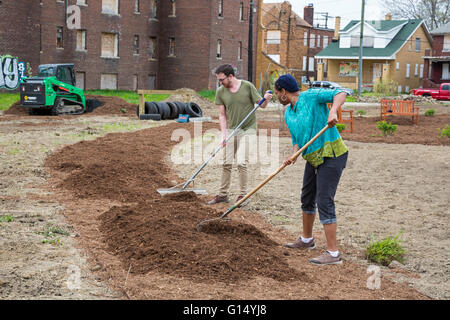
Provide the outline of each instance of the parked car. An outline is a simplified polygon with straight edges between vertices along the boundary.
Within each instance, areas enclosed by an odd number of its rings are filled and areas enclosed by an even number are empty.
[[[338,88],[343,90],[344,91],[349,95],[351,95],[355,92],[352,89],[343,87],[339,84],[334,82],[326,81],[314,81],[310,82],[310,88],[327,88],[334,89]]]
[[[413,89],[413,95],[420,96],[430,96],[435,99],[440,100],[450,100],[450,83],[442,83],[439,89],[425,89],[421,88],[417,89]]]

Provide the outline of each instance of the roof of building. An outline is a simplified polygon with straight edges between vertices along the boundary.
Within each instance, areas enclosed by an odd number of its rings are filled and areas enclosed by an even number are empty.
[[[264,16],[263,20],[267,21],[269,20],[274,21],[274,20],[278,22],[283,23],[283,21],[279,21],[280,19],[279,13],[280,13],[282,6],[283,3],[264,3],[262,4],[263,16]],[[291,13],[290,18],[294,20],[297,26],[302,26],[311,28],[312,26],[302,18],[296,13],[292,10]],[[274,9],[278,10],[278,15],[276,15],[270,16],[273,15],[269,12]]]
[[[411,20],[398,20],[394,21],[390,20],[377,21],[380,23],[373,23],[370,21],[366,21],[366,23],[370,23],[374,25],[374,28],[379,31],[387,31],[403,24],[405,25],[401,29],[389,43],[385,48],[363,47],[363,57],[367,59],[368,58],[378,59],[385,58],[390,58],[403,47],[407,40],[409,40],[413,33],[423,24],[423,20],[419,19],[413,19]],[[339,48],[339,41],[332,42],[324,49],[315,56],[317,58],[352,58],[359,59],[359,47],[343,48]],[[347,31],[358,23],[360,21],[353,20],[341,31]],[[428,38],[431,42],[431,37]],[[428,31],[426,31],[426,32],[428,36]]]
[[[450,34],[450,22],[437,28],[430,32],[433,35],[437,35]]]

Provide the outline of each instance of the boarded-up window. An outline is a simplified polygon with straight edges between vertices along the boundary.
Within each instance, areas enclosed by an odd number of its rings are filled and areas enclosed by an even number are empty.
[[[410,76],[410,64],[406,64],[406,78],[409,78]]]
[[[240,2],[239,16],[239,20],[242,21],[244,20],[244,6],[243,2]]]
[[[268,31],[267,32],[267,44],[280,44],[281,36],[281,32],[278,30],[270,30]]]
[[[320,43],[321,37],[320,35],[317,35],[317,47],[321,48],[319,47],[321,47]]]
[[[423,78],[424,65],[422,64],[420,64],[420,68],[419,77],[422,78]]]
[[[222,47],[222,43],[221,39],[218,39],[217,44],[217,58],[220,59],[222,58],[222,53],[221,55],[222,49],[221,51]]]
[[[156,50],[157,38],[155,37],[150,37],[149,44],[149,58],[152,59],[156,59]]]
[[[448,63],[443,63],[442,66],[442,80],[449,80],[450,78],[450,64]]]
[[[120,0],[102,0],[102,13],[113,14],[118,14],[118,1]]]
[[[243,42],[239,41],[238,46],[238,60],[242,60],[242,43]]]
[[[308,46],[308,34],[305,30],[304,35],[304,39],[303,37],[304,42],[304,46]]]
[[[118,45],[118,39],[117,34],[109,33],[102,33],[102,41],[101,46],[102,44],[101,53],[102,57],[117,57],[117,53],[118,53],[117,49]]]
[[[169,40],[169,56],[175,56],[175,39],[174,37],[170,37]]]
[[[223,0],[218,0],[218,17],[223,17]]]
[[[86,50],[86,30],[77,30],[77,42],[76,49],[79,50]]]
[[[139,36],[137,35],[135,35],[134,38],[133,53],[137,55],[139,54]]]
[[[421,40],[420,38],[416,38],[415,41],[415,51],[419,52],[421,47]]]
[[[63,27],[57,27],[56,44],[57,48],[62,48],[64,47],[63,34]]]
[[[101,74],[101,89],[104,90],[108,90],[106,89],[113,90],[117,90],[117,74]]]
[[[176,17],[176,1],[174,0],[170,0],[171,4],[171,12],[170,16],[174,17],[175,15]]]
[[[309,61],[308,70],[310,72],[314,72],[314,61],[315,61],[314,57],[309,57]]]
[[[149,75],[149,90],[153,90],[155,89],[156,79],[156,75]]]
[[[325,49],[328,45],[328,39],[329,41],[328,36],[324,36],[323,39],[323,46]]]
[[[84,90],[85,88],[85,72],[76,72],[76,87],[77,87]]]
[[[133,75],[133,91],[136,91],[138,87],[138,75]]]
[[[157,19],[157,0],[150,0],[150,19]]]

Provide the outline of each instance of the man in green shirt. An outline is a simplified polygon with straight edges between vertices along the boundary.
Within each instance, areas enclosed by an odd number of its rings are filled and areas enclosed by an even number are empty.
[[[235,77],[234,69],[231,65],[227,64],[218,67],[215,72],[217,79],[221,85],[216,92],[215,104],[219,106],[219,120],[222,137],[222,143],[225,148],[224,153],[224,161],[222,173],[220,192],[210,201],[206,204],[214,204],[222,202],[229,202],[228,195],[231,179],[232,164],[237,151],[243,152],[245,156],[237,158],[237,163],[239,175],[240,193],[236,201],[238,201],[247,194],[247,186],[248,180],[247,176],[248,154],[248,143],[245,143],[245,136],[251,134],[256,134],[257,126],[256,114],[254,112],[241,127],[238,133],[226,143],[226,139],[229,133],[236,128],[247,115],[254,109],[254,105],[262,99],[255,87],[252,83],[245,80],[241,80]],[[260,106],[264,109],[272,98],[272,93],[267,92],[263,97],[267,100]]]

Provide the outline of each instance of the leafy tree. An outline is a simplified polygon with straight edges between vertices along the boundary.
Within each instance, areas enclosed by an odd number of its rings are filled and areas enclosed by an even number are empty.
[[[431,30],[435,29],[449,22],[450,22],[450,0],[385,0],[383,4],[384,8],[390,12],[394,19],[423,19],[428,28]]]

